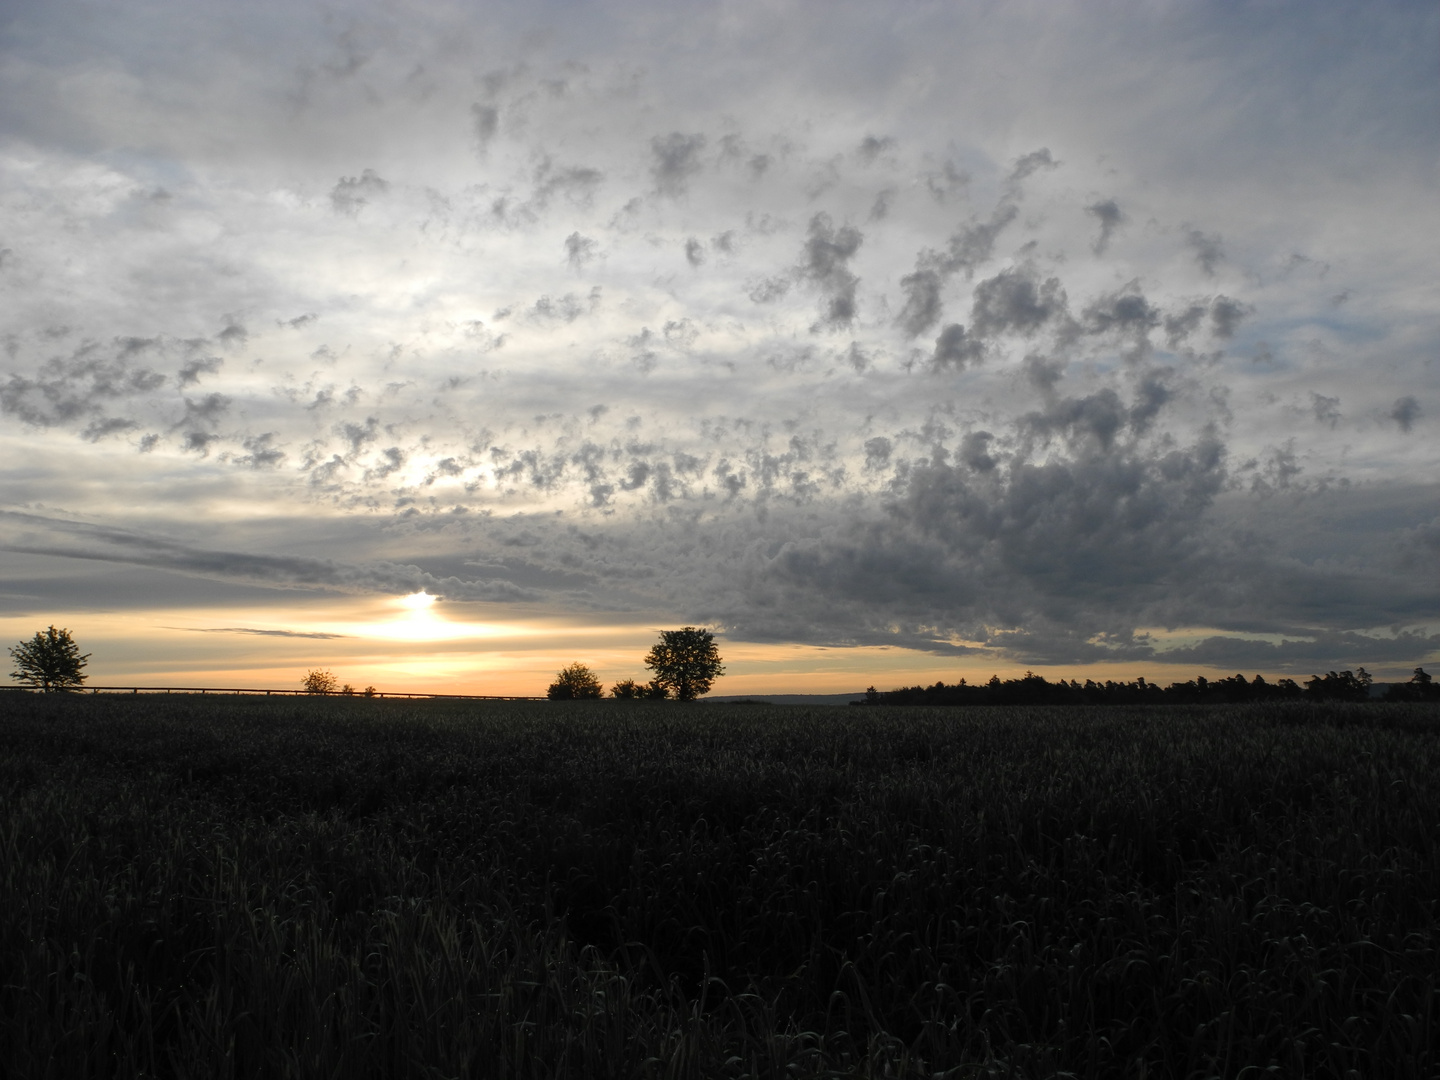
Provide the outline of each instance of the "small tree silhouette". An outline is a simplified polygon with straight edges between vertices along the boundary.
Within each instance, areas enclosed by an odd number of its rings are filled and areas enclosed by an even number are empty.
[[[613,685],[611,693],[614,698],[624,700],[663,700],[669,698],[669,691],[656,680],[652,680],[648,683],[638,683],[632,679],[624,679]]]
[[[547,697],[551,700],[594,699],[602,697],[603,688],[593,672],[586,665],[577,662],[572,664],[558,673],[556,681],[547,688]]]
[[[90,654],[80,654],[70,632],[64,628],[58,629],[51,625],[46,631],[38,632],[28,641],[22,641],[8,650],[18,669],[10,673],[10,677],[44,692],[63,691],[80,687],[86,677],[80,670],[87,665]]]
[[[311,670],[301,681],[305,692],[312,694],[328,694],[337,692],[339,688],[339,681],[329,670]]]

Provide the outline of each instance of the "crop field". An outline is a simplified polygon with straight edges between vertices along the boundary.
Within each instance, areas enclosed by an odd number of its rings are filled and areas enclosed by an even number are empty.
[[[1440,1072],[1440,710],[1428,705],[1271,705],[1092,708],[841,708],[641,702],[502,703],[12,694],[0,695],[0,1074],[10,1077],[1240,1077],[1245,1076],[1435,1078]]]

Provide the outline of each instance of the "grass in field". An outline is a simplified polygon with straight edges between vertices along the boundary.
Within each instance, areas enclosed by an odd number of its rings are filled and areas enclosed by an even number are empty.
[[[1440,1039],[1440,713],[1428,706],[1243,706],[1218,708],[883,710],[605,703],[501,704],[6,695],[0,732],[0,1070],[13,1077],[905,1076],[1290,1076],[1435,1077]]]

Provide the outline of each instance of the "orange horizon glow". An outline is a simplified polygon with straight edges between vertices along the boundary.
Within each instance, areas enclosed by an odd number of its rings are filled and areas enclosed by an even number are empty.
[[[67,627],[92,658],[86,672],[91,686],[127,686],[297,689],[308,670],[323,669],[359,690],[371,685],[384,692],[541,696],[560,669],[575,661],[588,665],[606,686],[627,678],[648,679],[643,660],[660,627],[680,622],[658,616],[609,621],[443,602],[423,591],[399,597],[297,597],[295,604],[248,609],[156,609],[139,612],[94,611],[0,617],[0,634],[11,640],[27,639],[48,623]],[[1066,665],[1021,664],[988,650],[954,656],[884,645],[837,646],[729,641],[717,633],[727,671],[712,687],[711,695],[788,694],[859,694],[870,684],[880,689],[1015,677],[1031,670],[1050,679],[1182,682],[1197,676],[1226,677],[1237,672],[1205,665],[1167,663],[1162,656],[1148,660]],[[1196,639],[1203,630],[1156,632],[1151,637],[1159,645]],[[1245,676],[1283,677],[1287,673],[1245,669]]]

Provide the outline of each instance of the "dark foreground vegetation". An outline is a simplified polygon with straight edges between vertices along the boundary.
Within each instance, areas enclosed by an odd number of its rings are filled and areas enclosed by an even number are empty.
[[[1429,704],[1278,703],[1252,706],[1079,709],[838,709],[597,702],[515,704],[13,695],[0,699],[0,1069],[13,1077],[1251,1076],[1424,1078],[1440,1073],[1440,714]]]

